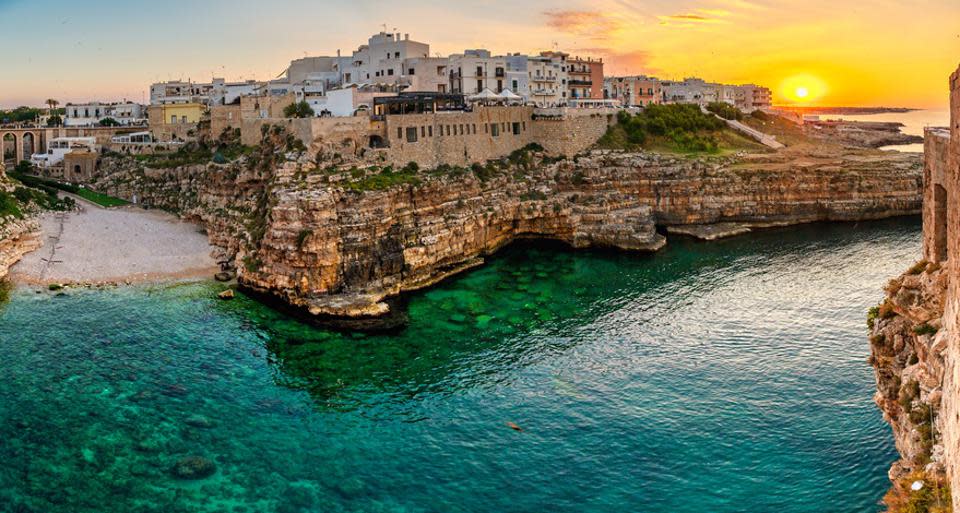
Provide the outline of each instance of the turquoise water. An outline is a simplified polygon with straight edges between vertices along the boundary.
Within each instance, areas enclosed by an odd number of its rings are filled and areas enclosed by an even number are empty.
[[[212,299],[220,286],[210,283],[132,287],[106,291],[70,291],[64,297],[20,288],[0,313],[0,511],[7,512],[641,512],[878,512],[877,502],[887,488],[886,469],[896,457],[890,432],[871,400],[873,387],[864,322],[866,309],[880,299],[882,284],[919,257],[919,222],[911,219],[859,224],[816,225],[765,232],[711,244],[676,238],[658,255],[560,251],[529,246],[510,247],[485,266],[411,298],[411,326],[400,336],[344,335],[312,329],[241,296],[230,303]],[[170,474],[175,462],[190,454],[212,459],[218,471],[206,479],[184,481]]]

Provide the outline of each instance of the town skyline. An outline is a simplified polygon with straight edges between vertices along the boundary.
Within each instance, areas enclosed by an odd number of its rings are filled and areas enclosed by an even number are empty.
[[[785,13],[781,3],[767,0],[657,1],[612,0],[555,4],[538,0],[522,6],[491,2],[465,2],[454,9],[434,1],[417,1],[400,6],[361,1],[348,10],[323,2],[287,1],[280,10],[297,16],[266,16],[271,7],[242,0],[233,3],[215,0],[196,5],[176,0],[162,6],[141,2],[111,3],[109,10],[92,13],[80,6],[57,0],[0,0],[0,32],[12,42],[31,40],[30,26],[16,21],[38,9],[54,13],[45,19],[51,28],[30,49],[7,56],[8,68],[0,77],[0,109],[24,105],[40,106],[50,96],[64,103],[97,100],[147,102],[150,83],[178,79],[198,81],[219,77],[229,80],[269,80],[281,74],[290,60],[306,56],[348,54],[378,31],[409,33],[413,39],[431,44],[431,54],[449,55],[470,48],[485,48],[496,54],[558,49],[576,55],[603,57],[607,76],[646,74],[669,80],[692,76],[725,83],[759,83],[772,88],[776,104],[875,106],[943,108],[944,71],[954,65],[952,58],[960,49],[960,33],[951,21],[960,17],[960,6],[944,0],[924,1],[924,9],[912,9],[910,17],[897,16],[906,8],[892,1],[875,0],[839,10],[828,2],[814,1]],[[790,97],[800,86],[810,94],[807,98]],[[901,63],[910,62],[910,80],[906,80]],[[196,15],[171,17],[170,12],[192,12]],[[176,21],[176,29],[168,29],[164,20]]]

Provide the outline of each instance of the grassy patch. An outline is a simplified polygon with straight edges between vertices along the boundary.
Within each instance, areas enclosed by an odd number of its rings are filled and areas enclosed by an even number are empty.
[[[13,194],[2,190],[0,190],[0,218],[11,216],[18,219],[22,218],[23,216],[19,203]]]
[[[127,205],[127,201],[70,184],[48,179],[17,173],[10,173],[10,176],[20,181],[25,185],[40,188],[47,191],[51,189],[57,189],[74,194],[104,207],[111,207]]]
[[[932,335],[938,332],[938,329],[928,324],[925,323],[914,327],[912,331],[918,335]]]
[[[725,122],[712,115],[703,113],[697,105],[679,104],[651,105],[635,116],[622,112],[618,114],[617,121],[597,143],[599,148],[634,150],[643,149],[666,153],[695,154],[717,154],[731,151],[763,149],[762,145],[734,132],[727,127]]]

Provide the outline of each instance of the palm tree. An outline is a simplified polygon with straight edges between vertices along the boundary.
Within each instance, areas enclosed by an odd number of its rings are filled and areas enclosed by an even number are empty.
[[[55,122],[57,125],[61,124],[57,121],[60,117],[55,115],[55,111],[56,107],[61,103],[55,99],[47,99],[45,103],[48,105],[49,109],[48,113],[50,117],[51,121]],[[56,116],[57,120],[53,119]]]

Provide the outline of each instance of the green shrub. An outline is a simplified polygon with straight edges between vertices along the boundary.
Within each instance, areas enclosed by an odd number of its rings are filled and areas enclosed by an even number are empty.
[[[706,106],[707,110],[727,120],[742,120],[744,116],[740,110],[733,106],[723,102],[712,102]]]
[[[288,118],[306,118],[315,116],[315,112],[306,101],[302,101],[293,103],[284,108],[283,115]]]
[[[924,323],[913,328],[913,332],[918,335],[931,335],[937,333],[938,329],[928,324]]]
[[[867,320],[867,325],[870,330],[874,329],[876,320],[879,316],[880,312],[880,306],[875,306],[868,309]]]
[[[0,217],[12,216],[19,219],[23,217],[18,201],[14,195],[0,189]]]

